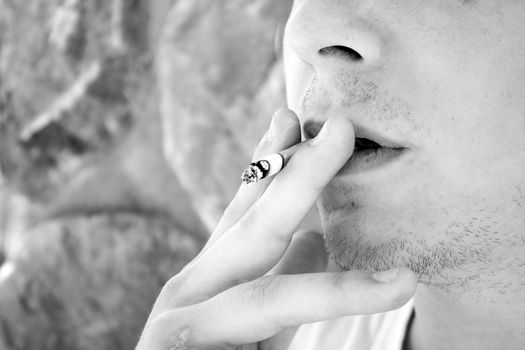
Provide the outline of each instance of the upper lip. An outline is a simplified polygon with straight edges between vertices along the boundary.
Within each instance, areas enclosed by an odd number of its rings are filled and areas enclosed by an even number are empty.
[[[367,139],[372,141],[376,143],[380,146],[384,148],[402,149],[407,147],[401,143],[385,135],[361,125],[354,124],[355,135],[356,139]],[[320,130],[324,122],[308,120],[303,124],[303,130],[306,138],[312,138],[316,136]]]

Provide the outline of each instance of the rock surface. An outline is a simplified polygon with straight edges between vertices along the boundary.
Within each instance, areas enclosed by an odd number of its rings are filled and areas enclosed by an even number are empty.
[[[14,1],[0,0],[0,22],[5,31],[2,35],[0,57],[0,165],[11,186],[36,202],[57,205],[49,209],[53,215],[90,210],[159,210],[174,214],[182,209],[179,198],[186,199],[185,194],[166,164],[161,149],[162,145],[156,81],[152,67],[163,14],[173,1],[157,1],[153,2],[128,0],[98,1],[58,0]],[[189,211],[181,219],[188,218],[187,226],[195,225],[199,220]]]
[[[0,0],[0,262],[0,349],[133,349],[158,289],[198,252],[239,184],[239,175],[274,110],[285,104],[282,64],[275,40],[289,10],[292,0],[158,0],[154,1],[136,0]]]
[[[201,245],[190,233],[185,233],[168,220],[134,215],[118,214],[64,219],[39,225],[12,240],[7,249],[8,260],[0,269],[0,310],[1,338],[6,349],[40,349],[47,350],[70,349],[94,350],[109,349],[132,349],[135,345],[150,308],[161,286],[197,253]]]
[[[291,5],[291,1],[273,0],[256,0],[252,1],[234,0],[219,2],[212,0],[179,0],[168,16],[157,60],[166,151],[171,165],[184,187],[188,191],[204,222],[210,229],[214,226],[240,183],[240,174],[249,161],[252,150],[268,124],[272,114],[277,108],[285,106],[283,75],[280,53],[275,50],[279,29],[283,26]]]

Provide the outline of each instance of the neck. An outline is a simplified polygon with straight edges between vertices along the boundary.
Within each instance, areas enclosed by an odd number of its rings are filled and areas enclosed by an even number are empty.
[[[499,349],[513,350],[522,349],[525,342],[525,327],[523,321],[525,317],[525,295],[521,291],[516,295],[501,294],[501,291],[485,291],[481,298],[478,290],[475,297],[465,294],[454,297],[436,288],[424,286],[420,286],[415,297],[415,318],[410,333],[410,350],[437,350],[474,349],[478,350]]]

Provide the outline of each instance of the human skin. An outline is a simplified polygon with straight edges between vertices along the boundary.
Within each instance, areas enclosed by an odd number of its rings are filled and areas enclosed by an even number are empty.
[[[339,316],[384,311],[400,306],[415,290],[414,276],[407,268],[388,272],[378,280],[371,272],[397,266],[413,268],[422,284],[415,297],[416,318],[409,332],[410,348],[422,350],[449,349],[520,349],[525,341],[522,326],[525,315],[524,272],[522,169],[525,158],[522,135],[523,128],[525,75],[520,54],[525,51],[525,3],[517,1],[396,0],[392,1],[297,0],[288,24],[284,42],[289,105],[300,116],[305,138],[313,137],[322,123],[329,132],[315,136],[313,143],[305,142],[278,176],[250,187],[242,185],[202,253],[164,287],[150,315],[137,349],[241,349],[256,349],[256,343],[292,326]],[[306,261],[300,275],[263,276],[294,248],[289,245],[294,230],[318,195],[327,247],[344,272],[312,274]],[[337,171],[353,153],[354,136],[366,136],[406,147],[406,155],[387,166],[333,178]],[[253,159],[298,143],[298,125],[291,113],[280,113],[278,120],[288,119],[289,128],[269,131],[256,150]],[[357,54],[348,57],[341,49],[319,50],[336,45],[354,50]]]
[[[524,342],[525,294],[522,290],[525,280],[525,171],[525,62],[525,2],[512,0],[491,1],[428,0],[354,1],[296,0],[286,30],[284,46],[289,107],[299,114],[305,138],[311,137],[327,118],[338,115],[351,121],[357,137],[383,138],[408,149],[403,157],[386,166],[334,178],[326,187],[319,202],[326,245],[335,262],[344,269],[383,270],[393,266],[406,266],[416,272],[421,285],[415,298],[416,317],[410,335],[413,349],[519,349]],[[348,56],[341,47],[353,49],[359,55]]]
[[[298,325],[344,316],[382,312],[397,308],[406,303],[413,294],[417,283],[413,272],[403,267],[380,272],[357,271],[325,272],[326,266],[319,232],[293,232],[308,213],[323,189],[354,151],[354,131],[350,121],[337,117],[328,120],[315,138],[299,145],[284,169],[276,176],[248,185],[243,184],[228,207],[205,247],[194,260],[164,286],[154,305],[137,346],[137,350],[236,349],[286,349]],[[275,113],[271,126],[255,151],[253,159],[282,150],[298,143],[300,136],[299,120],[292,111],[284,109]],[[314,173],[307,173],[314,163],[320,168]]]

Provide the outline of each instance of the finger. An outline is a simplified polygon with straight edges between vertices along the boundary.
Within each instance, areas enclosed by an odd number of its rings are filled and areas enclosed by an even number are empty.
[[[374,275],[366,272],[352,271],[333,273],[268,276],[232,288],[202,303],[189,307],[165,313],[153,323],[149,339],[151,345],[148,349],[169,349],[174,346],[176,341],[190,348],[211,347],[218,348],[251,343],[265,339],[288,327],[346,316],[384,312],[400,307],[408,301],[415,291],[417,283],[414,273],[405,268]],[[185,336],[178,340],[180,334]]]
[[[282,171],[273,181],[265,192],[243,217],[239,226],[247,225],[258,229],[249,231],[254,235],[261,232],[271,232],[277,239],[290,240],[290,234],[311,208],[327,184],[353,153],[355,137],[353,128],[350,122],[343,118],[331,118],[325,124],[318,135],[303,147],[299,148]]]
[[[354,133],[352,125],[343,118],[330,118],[312,142],[302,144],[283,170],[274,179],[263,194],[231,228],[210,248],[183,271],[178,278],[179,287],[176,295],[172,301],[179,298],[177,305],[203,300],[237,284],[257,278],[267,272],[280,260],[287,248],[295,228],[310,209],[326,184],[330,181],[344,163],[352,154],[354,142]],[[311,171],[314,164],[316,171]]]
[[[295,274],[311,272],[320,272],[326,269],[327,255],[322,240],[321,234],[313,231],[300,231],[295,234],[289,247],[281,261],[272,271],[273,274]],[[277,349],[285,349],[280,345],[291,342],[296,331],[296,327],[291,327],[288,329],[284,330],[278,335],[266,343],[271,344]],[[162,297],[160,297],[151,315],[159,315],[159,308],[164,311],[170,307],[174,307],[179,305],[172,303],[168,303],[161,306]],[[170,294],[175,288],[168,287],[164,294]],[[194,301],[187,300],[181,303],[179,299],[179,304],[190,304]],[[261,349],[268,345],[263,344]],[[174,277],[174,282],[178,279]]]
[[[264,156],[275,153],[292,146],[300,141],[301,136],[299,120],[294,112],[283,107],[274,113],[270,127],[258,144],[253,154],[252,161],[262,158]],[[223,215],[203,250],[204,251],[211,245],[230,227],[240,218],[253,203],[265,190],[271,182],[271,177],[248,185],[242,184]]]
[[[263,156],[278,152],[291,146],[299,142],[301,137],[300,124],[297,115],[292,111],[286,108],[281,108],[274,113],[269,128],[256,147],[252,157],[252,161],[259,159]],[[241,183],[240,187],[232,200],[226,209],[213,232],[201,251],[186,267],[187,268],[205,252],[221,237],[223,233],[235,223],[245,212],[268,186],[273,179],[269,178],[250,184]]]
[[[289,246],[284,256],[274,268],[268,274],[294,274],[320,272],[326,271],[328,257],[323,242],[321,234],[315,231],[311,231],[304,230],[295,233]],[[259,345],[259,350],[268,350],[287,349],[291,343],[298,329],[297,325],[280,330],[279,333],[263,341]]]
[[[179,303],[175,303],[176,297],[182,289],[185,280],[190,279],[192,267],[222,235],[229,227],[239,219],[267,187],[271,182],[273,178],[269,178],[250,185],[242,184],[234,198],[226,210],[217,227],[204,247],[198,255],[188,264],[184,268],[180,273],[169,281],[161,292],[151,312],[153,317],[167,308],[178,306],[195,302],[201,300],[200,294],[194,293],[189,289],[187,294],[192,296]],[[299,142],[301,137],[300,128],[300,124],[296,114],[291,110],[283,108],[274,113],[269,129],[258,144],[254,152],[253,160],[268,154],[274,153],[287,148]],[[213,295],[210,290],[204,289],[201,292],[205,294],[209,292]],[[180,296],[183,300],[186,297]],[[203,284],[208,284],[205,280]],[[199,288],[198,284],[195,288]]]

